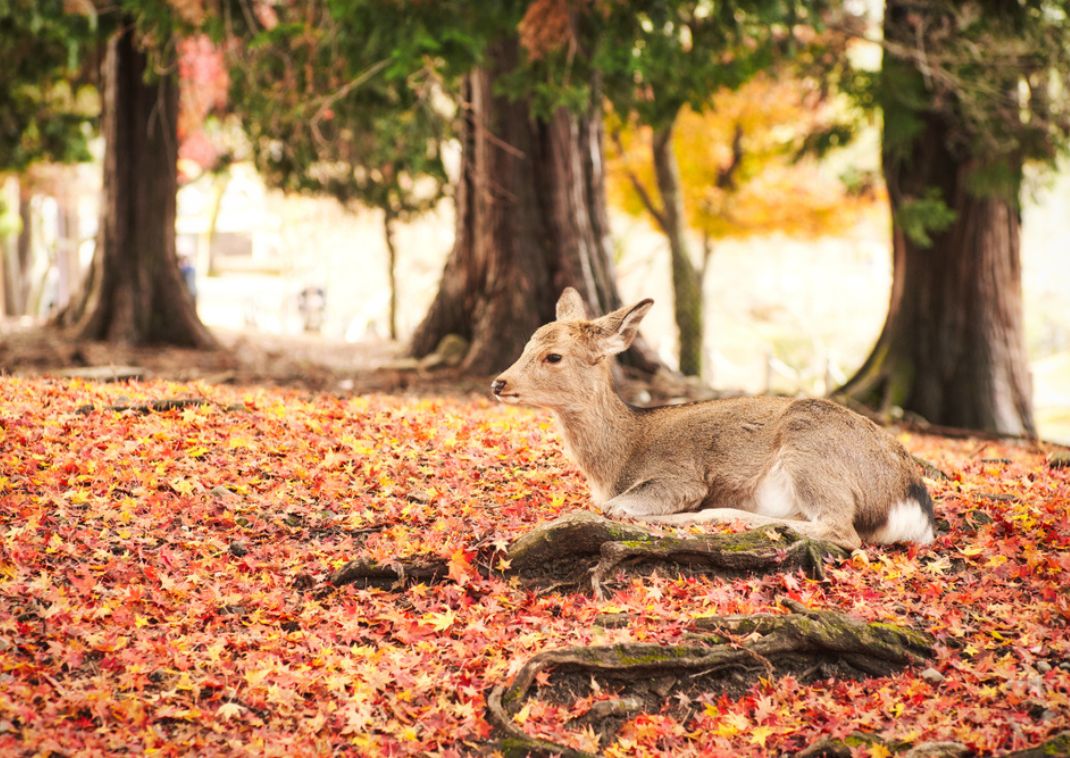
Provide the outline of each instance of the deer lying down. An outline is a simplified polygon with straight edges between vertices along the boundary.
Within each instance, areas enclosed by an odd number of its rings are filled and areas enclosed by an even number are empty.
[[[625,405],[612,386],[610,357],[628,349],[653,301],[648,299],[589,321],[581,297],[573,288],[566,288],[557,305],[557,320],[536,330],[517,362],[493,381],[493,393],[500,401],[545,406],[556,413],[564,432],[566,451],[587,477],[594,501],[607,515],[673,524],[744,522],[748,527],[783,523],[806,537],[826,540],[850,551],[865,541],[884,544],[908,541],[927,543],[933,539],[932,502],[911,457],[897,441],[869,420],[828,400],[751,397],[645,409]]]

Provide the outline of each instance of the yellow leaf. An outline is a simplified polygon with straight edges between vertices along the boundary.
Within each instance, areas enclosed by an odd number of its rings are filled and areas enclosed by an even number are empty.
[[[451,608],[442,613],[433,612],[424,615],[423,620],[429,623],[437,631],[444,631],[452,626],[456,619],[456,616],[452,610]]]
[[[217,716],[222,719],[229,720],[241,714],[242,708],[240,705],[234,702],[226,702],[217,709]]]
[[[750,731],[750,741],[764,748],[767,738],[776,731],[768,726],[757,726]]]
[[[408,726],[403,729],[399,735],[399,739],[403,741],[412,742],[417,741],[418,737],[416,729],[412,726]]]

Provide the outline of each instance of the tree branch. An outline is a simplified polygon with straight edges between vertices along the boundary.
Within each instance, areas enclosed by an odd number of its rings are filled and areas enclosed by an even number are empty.
[[[653,199],[646,188],[630,168],[624,163],[623,169],[627,178],[646,209],[655,220],[664,233],[668,234],[669,228],[663,210],[658,208]],[[614,129],[611,136],[622,158],[622,165],[625,153],[619,131]]]

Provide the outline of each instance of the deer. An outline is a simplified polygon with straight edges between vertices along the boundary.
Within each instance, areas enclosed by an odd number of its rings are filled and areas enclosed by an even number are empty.
[[[741,523],[747,528],[782,524],[805,538],[828,542],[850,552],[864,544],[930,543],[934,536],[933,502],[912,458],[900,442],[871,420],[833,401],[818,398],[740,397],[644,408],[627,405],[613,386],[612,357],[628,349],[654,300],[646,299],[591,320],[580,293],[567,287],[556,304],[556,320],[537,328],[515,363],[494,379],[490,390],[500,402],[544,407],[554,412],[563,434],[565,452],[586,477],[593,502],[606,516],[672,525]]]

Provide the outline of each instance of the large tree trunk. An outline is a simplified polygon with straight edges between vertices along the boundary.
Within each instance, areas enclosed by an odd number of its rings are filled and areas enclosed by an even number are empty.
[[[177,84],[173,72],[146,80],[147,58],[137,46],[132,22],[126,24],[110,41],[104,71],[105,91],[102,131],[105,141],[103,208],[97,250],[82,296],[60,318],[73,327],[77,338],[104,340],[128,344],[167,344],[205,348],[215,347],[215,340],[199,320],[193,300],[179,272],[175,250],[175,225],[177,178]]]
[[[514,69],[519,55],[516,39],[500,41],[488,49],[484,67],[469,75],[465,84],[466,115],[462,146],[462,174],[456,197],[457,215],[456,237],[437,295],[413,339],[412,350],[418,358],[431,353],[446,334],[459,334],[470,341],[470,348],[461,368],[468,373],[490,375],[510,365],[535,329],[554,318],[554,304],[564,286],[572,285],[583,295],[592,314],[601,314],[620,305],[609,253],[609,232],[603,181],[601,102],[594,96],[589,113],[580,116],[562,109],[546,120],[533,117],[527,99],[512,100],[495,92],[495,80]],[[632,364],[653,372],[658,362],[641,346],[629,352]]]
[[[1016,199],[972,192],[970,178],[985,167],[982,158],[964,156],[963,140],[953,143],[954,125],[941,113],[915,114],[924,119],[922,127],[906,147],[889,132],[888,123],[904,124],[886,113],[883,160],[893,215],[893,285],[888,317],[875,348],[861,369],[839,392],[867,404],[885,408],[897,405],[934,423],[1011,434],[1035,434],[1031,403],[1031,382],[1024,339],[1019,255],[1020,219]],[[924,247],[907,236],[897,218],[905,203],[924,196],[927,189],[935,187],[956,216],[949,228],[932,235],[932,247]],[[886,12],[886,35],[892,40],[900,27],[893,25],[906,10],[893,1]],[[909,65],[886,54],[884,67]],[[1010,169],[1021,173],[1020,162]]]
[[[674,312],[679,338],[679,368],[684,375],[701,375],[703,347],[703,319],[702,272],[692,261],[686,238],[686,221],[680,185],[679,171],[672,145],[673,121],[654,132],[652,151],[656,180],[661,200],[661,225],[669,243],[674,300]]]

